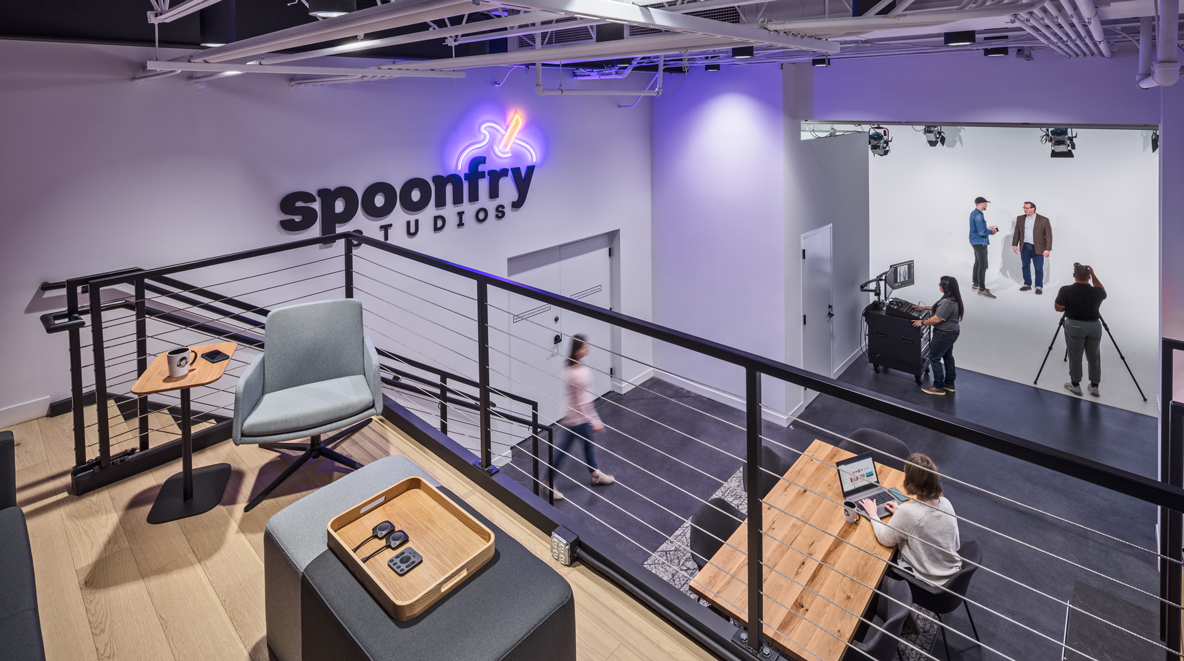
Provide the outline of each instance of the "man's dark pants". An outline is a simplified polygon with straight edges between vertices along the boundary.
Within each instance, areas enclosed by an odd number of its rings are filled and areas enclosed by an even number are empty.
[[[975,256],[975,260],[972,278],[972,284],[981,290],[985,288],[985,276],[987,268],[987,245],[977,245],[972,245]]]

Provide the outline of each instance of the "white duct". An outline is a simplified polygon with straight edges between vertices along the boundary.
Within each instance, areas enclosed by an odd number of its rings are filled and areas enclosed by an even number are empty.
[[[1085,56],[1089,53],[1075,40],[1071,34],[1064,29],[1063,25],[1065,22],[1059,12],[1054,3],[1050,2],[1042,9],[1042,17],[1049,26],[1061,39],[1069,49],[1079,56]]]
[[[1093,39],[1101,51],[1103,57],[1108,58],[1112,56],[1111,50],[1109,45],[1105,38],[1100,16],[1093,0],[1075,0],[1082,18],[1086,21]]]
[[[1063,6],[1064,11],[1069,17],[1076,31],[1074,37],[1078,37],[1080,42],[1087,47],[1091,55],[1101,55],[1099,48],[1089,32],[1080,19],[1079,13],[1073,4],[1072,0],[1059,0]]]
[[[963,10],[923,11],[876,16],[829,19],[812,19],[785,21],[770,21],[764,24],[765,29],[828,38],[858,36],[877,30],[917,27],[934,27],[958,21],[985,18],[993,18],[1039,10],[1050,0],[1027,0],[1016,2],[1006,0],[993,7]]]
[[[1158,86],[1171,86],[1179,80],[1180,68],[1176,55],[1179,33],[1179,0],[1158,0],[1159,7],[1158,24],[1158,33],[1156,37],[1157,59],[1151,66],[1151,75],[1140,77],[1137,82],[1140,88],[1148,89]],[[1140,64],[1149,54],[1150,48],[1141,34]]]
[[[1046,37],[1046,43],[1055,44],[1056,50],[1066,57],[1072,58],[1077,56],[1075,51],[1057,35],[1055,31],[1051,27],[1046,24],[1042,16],[1036,12],[1031,12],[1026,15],[1032,26]]]
[[[1152,60],[1153,40],[1154,20],[1152,16],[1140,17],[1139,52],[1139,66],[1136,81],[1137,82],[1150,77],[1152,72],[1151,64]]]
[[[1021,15],[1017,14],[1015,17],[1017,24],[1032,36],[1037,39],[1050,49],[1065,57],[1071,57],[1070,54],[1063,50],[1061,46],[1033,27],[1034,23],[1030,19],[1030,14]]]

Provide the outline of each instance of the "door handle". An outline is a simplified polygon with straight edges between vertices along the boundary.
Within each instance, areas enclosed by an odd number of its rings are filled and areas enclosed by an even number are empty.
[[[828,318],[833,318],[835,315],[833,311],[833,305],[828,305]]]

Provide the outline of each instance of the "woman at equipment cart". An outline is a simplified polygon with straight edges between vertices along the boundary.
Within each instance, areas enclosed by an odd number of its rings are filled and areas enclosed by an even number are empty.
[[[583,441],[586,464],[591,473],[591,485],[598,486],[613,484],[615,478],[599,470],[593,442],[594,434],[603,431],[604,427],[595,409],[591,389],[593,385],[591,370],[582,362],[589,352],[586,335],[577,334],[572,337],[572,343],[565,371],[566,399],[566,413],[559,422],[562,432],[557,448],[560,452],[554,463],[554,470],[558,471],[568,453],[569,449],[577,437]],[[555,489],[554,500],[562,500],[564,495]]]
[[[960,322],[964,314],[964,305],[956,278],[949,276],[942,276],[938,286],[943,296],[932,306],[913,306],[919,310],[931,310],[934,314],[923,320],[917,320],[912,323],[914,327],[932,326],[933,330],[930,342],[929,357],[933,378],[932,384],[921,389],[926,393],[937,396],[944,396],[947,392],[951,394],[955,393],[955,363],[952,351],[954,345],[960,334]]]

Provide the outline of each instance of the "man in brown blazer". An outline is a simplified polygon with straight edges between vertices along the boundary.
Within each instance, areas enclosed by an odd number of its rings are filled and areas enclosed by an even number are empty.
[[[1013,251],[1021,255],[1024,284],[1020,291],[1032,290],[1031,266],[1034,262],[1035,270],[1035,294],[1042,294],[1044,258],[1050,255],[1053,237],[1049,218],[1036,213],[1036,205],[1031,202],[1024,202],[1024,215],[1018,216],[1013,237]]]

